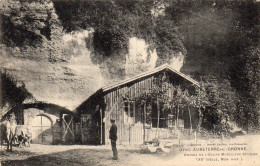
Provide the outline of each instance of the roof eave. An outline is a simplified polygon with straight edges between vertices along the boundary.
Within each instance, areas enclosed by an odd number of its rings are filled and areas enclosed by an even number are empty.
[[[189,81],[193,84],[199,87],[200,87],[199,82],[198,82],[182,73],[177,71],[167,64],[165,64],[163,65],[158,67],[154,69],[137,75],[131,78],[129,78],[125,80],[119,82],[112,85],[111,85],[101,88],[103,91],[104,92],[105,92],[118,87],[130,82],[134,81],[143,77],[148,76],[157,72],[161,71],[165,69],[168,69],[177,74],[185,79]]]

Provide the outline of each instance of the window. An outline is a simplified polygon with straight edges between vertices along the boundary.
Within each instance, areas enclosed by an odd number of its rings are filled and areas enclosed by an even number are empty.
[[[168,114],[167,122],[168,128],[173,128],[175,125],[175,118],[173,114]]]
[[[166,114],[164,109],[161,107],[160,108],[159,122],[159,126],[158,127],[161,128],[166,128],[167,124],[166,126],[166,117],[165,113]],[[156,104],[153,104],[152,109],[152,127],[157,127],[157,126],[158,122],[158,113]]]
[[[184,113],[186,109],[186,106],[182,105],[179,105],[179,112],[177,109],[177,112],[178,116],[177,114],[178,117],[176,121],[177,121],[177,127],[180,128],[184,128],[184,120],[185,114]]]
[[[123,108],[125,112],[124,121],[125,123],[134,124],[136,119],[135,118],[135,113],[134,102],[128,100],[124,100],[123,107]]]
[[[124,100],[124,109],[126,114],[129,115],[129,109],[128,104],[129,104],[128,100]]]
[[[130,117],[134,117],[134,102],[128,100],[124,100],[124,109],[126,114]]]

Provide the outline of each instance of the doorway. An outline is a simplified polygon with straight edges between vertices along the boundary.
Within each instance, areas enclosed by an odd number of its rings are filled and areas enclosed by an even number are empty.
[[[44,115],[39,115],[35,117],[32,122],[32,143],[39,144],[52,144],[53,142],[53,138],[52,123],[51,119]]]

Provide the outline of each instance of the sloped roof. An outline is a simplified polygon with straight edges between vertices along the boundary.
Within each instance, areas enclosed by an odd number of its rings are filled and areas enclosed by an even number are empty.
[[[88,112],[91,112],[92,114],[95,113],[95,109],[97,104],[95,103],[100,103],[98,102],[102,101],[102,97],[103,93],[102,89],[99,89],[86,100],[75,109],[76,112],[82,113],[83,110],[83,113],[85,109],[88,108]]]
[[[182,73],[178,71],[177,71],[170,66],[171,65],[165,64],[163,65],[158,67],[154,69],[137,75],[128,79],[126,79],[122,81],[116,83],[112,85],[107,86],[102,88],[104,92],[123,85],[134,81],[141,78],[151,75],[164,70],[167,69],[172,72],[182,77],[190,82],[195,85],[199,87],[199,82],[197,82],[197,81]]]

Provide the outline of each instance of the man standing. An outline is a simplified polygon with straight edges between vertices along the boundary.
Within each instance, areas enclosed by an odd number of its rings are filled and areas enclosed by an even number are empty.
[[[114,158],[112,159],[116,160],[118,159],[118,155],[116,146],[117,134],[117,127],[115,123],[115,121],[116,120],[112,119],[109,121],[113,124],[112,125],[109,132],[109,139],[111,140],[111,144]]]

